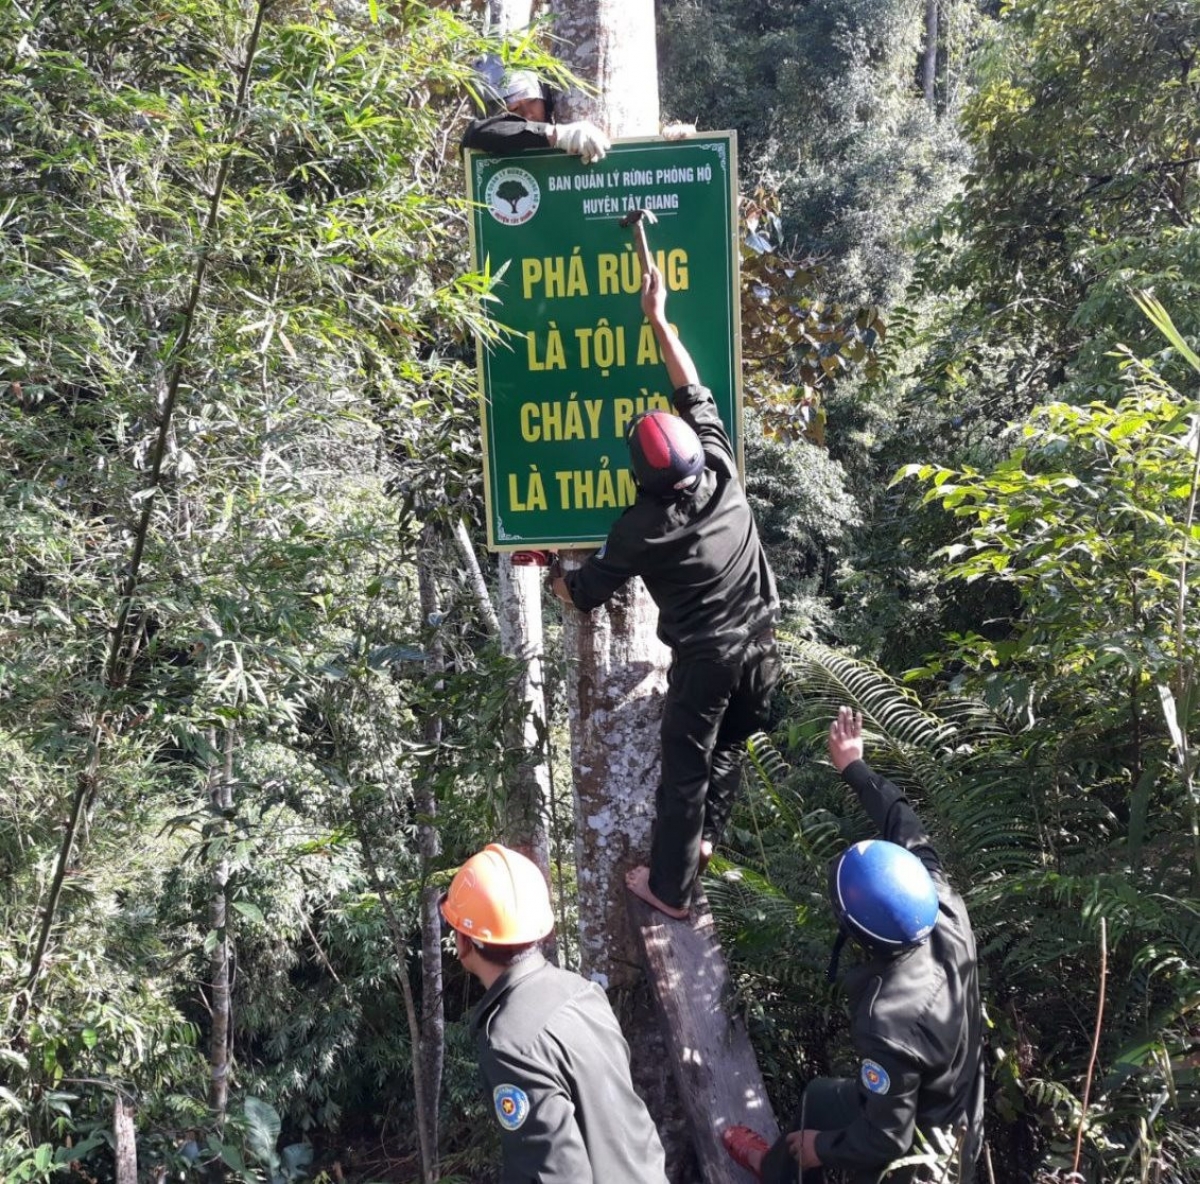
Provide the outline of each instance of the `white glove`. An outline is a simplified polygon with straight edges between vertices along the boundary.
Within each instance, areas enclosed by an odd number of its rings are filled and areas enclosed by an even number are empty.
[[[688,138],[696,133],[696,127],[693,123],[674,122],[663,125],[660,132],[661,139],[676,141]]]
[[[610,146],[609,140],[601,130],[589,121],[577,121],[556,126],[555,146],[567,153],[580,156],[582,161],[586,165],[603,159]]]

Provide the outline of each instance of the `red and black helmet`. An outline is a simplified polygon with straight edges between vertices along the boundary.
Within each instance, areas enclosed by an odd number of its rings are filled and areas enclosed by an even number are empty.
[[[694,430],[678,416],[662,410],[653,410],[638,415],[630,424],[626,437],[636,482],[641,489],[654,496],[666,496],[685,485],[703,471],[705,463],[701,442]]]

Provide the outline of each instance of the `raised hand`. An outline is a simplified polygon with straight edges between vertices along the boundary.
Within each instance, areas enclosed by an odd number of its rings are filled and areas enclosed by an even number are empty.
[[[830,727],[828,741],[828,750],[830,759],[839,774],[852,762],[863,759],[864,753],[864,745],[862,737],[862,715],[847,706],[842,706]]]

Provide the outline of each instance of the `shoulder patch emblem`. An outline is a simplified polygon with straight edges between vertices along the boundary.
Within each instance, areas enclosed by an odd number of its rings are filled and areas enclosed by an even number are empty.
[[[495,1111],[500,1124],[506,1131],[517,1131],[529,1115],[530,1105],[527,1094],[518,1087],[510,1084],[502,1084],[494,1088],[493,1095]]]
[[[864,1086],[870,1093],[885,1094],[890,1090],[890,1079],[888,1074],[882,1066],[871,1060],[865,1060],[862,1065],[861,1072],[861,1079]]]

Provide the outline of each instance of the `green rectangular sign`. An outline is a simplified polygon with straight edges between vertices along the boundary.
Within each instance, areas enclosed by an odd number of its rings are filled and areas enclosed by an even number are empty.
[[[474,264],[500,274],[489,314],[506,333],[501,343],[478,347],[488,537],[491,549],[586,547],[602,543],[613,521],[636,496],[623,435],[630,420],[643,409],[671,406],[668,375],[640,305],[641,272],[632,231],[620,223],[633,209],[651,210],[658,222],[645,224],[649,246],[668,288],[667,313],[714,396],[741,459],[741,385],[736,218],[736,138],[730,131],[676,140],[618,140],[602,161],[585,167],[578,157],[547,149],[503,157],[467,152],[467,176],[472,201],[471,242]]]

